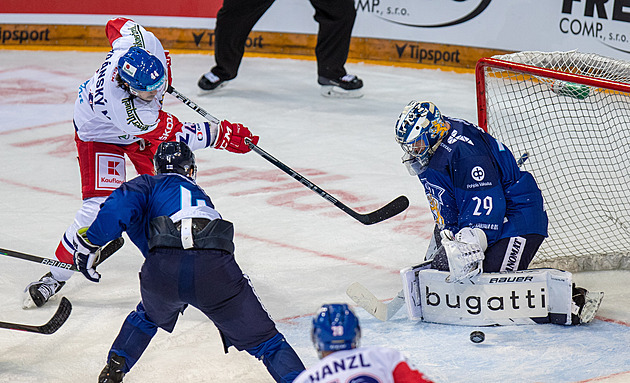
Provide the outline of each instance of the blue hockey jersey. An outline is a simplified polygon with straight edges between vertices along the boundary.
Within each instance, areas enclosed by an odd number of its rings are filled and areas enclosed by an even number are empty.
[[[548,218],[544,210],[542,195],[532,175],[525,171],[520,170],[510,150],[504,145],[475,125],[463,120],[444,117],[451,127],[425,170],[418,175],[423,185],[436,223],[440,229],[449,229],[455,233],[464,227],[478,227],[486,233],[489,246],[503,238],[529,234],[539,234],[547,237]]]
[[[124,183],[111,194],[101,206],[99,213],[87,232],[87,236],[91,243],[101,246],[118,237],[125,231],[131,240],[141,251],[146,258],[149,250],[148,244],[151,219],[161,216],[169,216],[175,222],[183,218],[203,218],[212,219],[221,218],[220,214],[215,210],[210,198],[194,181],[187,177],[174,173],[154,175],[141,175]]]

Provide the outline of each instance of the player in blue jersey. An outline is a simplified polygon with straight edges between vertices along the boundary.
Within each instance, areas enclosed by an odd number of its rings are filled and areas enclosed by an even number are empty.
[[[438,245],[442,236],[453,238],[453,233],[457,233],[466,228],[458,237],[470,237],[472,241],[486,246],[483,270],[489,272],[513,271],[526,269],[547,234],[548,218],[544,210],[542,195],[532,175],[520,169],[510,149],[475,125],[464,120],[445,117],[433,103],[412,101],[405,107],[396,124],[396,139],[405,152],[403,162],[412,173],[418,176],[424,188],[438,230],[445,234],[433,236]],[[434,263],[435,268],[448,270],[448,265],[439,256]],[[474,227],[481,230],[469,230]]]
[[[99,383],[121,383],[124,376],[138,360],[159,328],[172,332],[179,316],[189,304],[202,311],[219,329],[225,347],[234,346],[240,351],[244,350],[262,361],[276,382],[291,382],[305,368],[296,353],[278,330],[256,295],[247,276],[243,273],[234,259],[233,224],[222,219],[209,197],[195,182],[196,167],[194,155],[187,145],[181,142],[167,142],[160,144],[154,158],[156,176],[142,175],[124,183],[106,199],[91,227],[79,230],[75,240],[75,262],[79,270],[91,281],[98,282],[101,276],[94,268],[95,252],[99,247],[118,237],[125,231],[131,240],[141,251],[145,258],[140,275],[141,301],[125,321],[109,352],[107,364],[99,376]]]
[[[424,188],[436,224],[432,242],[425,256],[425,261],[431,261],[429,268],[450,272],[445,282],[461,282],[476,276],[482,272],[513,272],[527,269],[547,234],[548,220],[543,204],[542,194],[531,174],[520,169],[510,149],[477,126],[467,121],[444,116],[433,103],[412,101],[404,108],[396,123],[396,140],[404,150],[403,161],[412,175],[417,175]],[[591,293],[573,285],[573,291],[565,302],[572,299],[573,303],[567,306],[563,318],[569,318],[564,323],[572,324],[587,323],[593,319],[603,297],[603,293]],[[413,273],[426,266],[406,270]],[[413,278],[407,278],[408,283],[413,284]]]

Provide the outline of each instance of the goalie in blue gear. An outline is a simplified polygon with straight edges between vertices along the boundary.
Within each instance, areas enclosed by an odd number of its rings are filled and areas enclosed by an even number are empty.
[[[244,350],[262,361],[276,382],[290,383],[304,368],[297,354],[278,330],[234,258],[233,224],[223,219],[208,196],[194,181],[196,171],[195,156],[183,142],[168,142],[160,144],[154,157],[156,176],[142,175],[124,183],[110,195],[101,207],[96,219],[87,231],[80,230],[76,238],[75,262],[82,273],[91,281],[98,282],[101,276],[94,268],[94,252],[112,236],[119,237],[124,230],[146,258],[141,270],[140,286],[142,300],[126,319],[109,352],[107,364],[99,376],[99,383],[119,383],[138,360],[159,328],[171,333],[179,316],[189,305],[201,310],[218,327],[226,353],[230,346],[235,346],[240,352]]]
[[[526,270],[547,235],[548,219],[543,204],[542,194],[533,176],[529,172],[521,170],[510,149],[474,124],[464,120],[444,116],[433,103],[412,101],[403,110],[396,123],[395,137],[405,153],[402,159],[411,175],[417,175],[424,188],[435,223],[433,239],[425,258],[430,268],[450,272],[445,282],[459,282],[472,278],[482,272],[511,272]],[[573,324],[590,322],[601,301],[601,293],[594,293],[591,300],[584,289],[574,288]]]

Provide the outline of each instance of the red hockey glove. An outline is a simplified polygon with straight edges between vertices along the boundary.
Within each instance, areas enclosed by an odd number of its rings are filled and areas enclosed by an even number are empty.
[[[219,125],[218,130],[218,134],[214,144],[214,148],[221,149],[236,153],[246,153],[251,150],[244,139],[249,138],[253,144],[257,144],[259,140],[259,136],[252,135],[249,129],[241,124],[235,124],[231,123],[224,119]]]

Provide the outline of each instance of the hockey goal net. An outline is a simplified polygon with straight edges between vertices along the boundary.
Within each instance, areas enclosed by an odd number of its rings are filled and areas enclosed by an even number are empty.
[[[526,155],[522,168],[533,174],[542,191],[549,220],[549,234],[530,267],[552,267],[570,271],[630,269],[630,62],[570,50],[570,52],[523,52],[480,59],[476,69],[477,95],[479,125],[509,147],[517,158]]]

